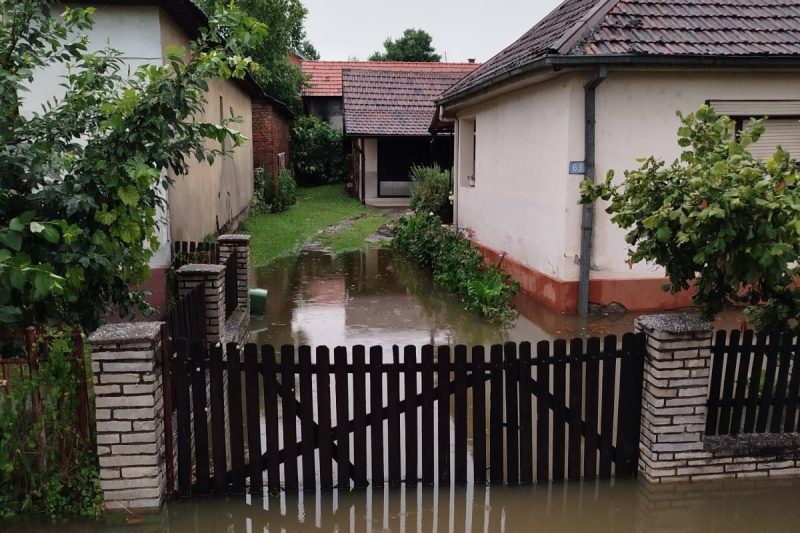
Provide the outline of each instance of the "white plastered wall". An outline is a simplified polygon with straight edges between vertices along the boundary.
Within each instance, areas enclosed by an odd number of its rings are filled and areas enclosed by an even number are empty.
[[[651,155],[662,158],[669,164],[680,155],[681,149],[677,144],[677,130],[680,124],[676,111],[688,113],[696,110],[707,101],[733,99],[761,100],[800,99],[800,73],[718,72],[611,72],[597,91],[597,179],[604,179],[608,171],[614,169],[617,181],[624,179],[624,170],[638,167],[636,159]],[[595,267],[591,277],[599,279],[635,279],[664,277],[664,271],[653,265],[639,264],[631,268],[626,264],[628,248],[624,240],[624,232],[610,222],[610,218],[602,201],[597,208],[593,260]],[[572,220],[568,245],[570,252],[579,252],[579,221]],[[577,265],[568,274],[568,279],[577,279]]]
[[[475,161],[475,187],[466,186],[462,176],[457,178],[457,222],[459,227],[473,231],[477,241],[494,249],[503,252],[537,270],[557,278],[564,277],[566,237],[565,216],[570,188],[575,188],[580,180],[568,173],[571,104],[575,91],[583,90],[574,79],[562,77],[491,100],[474,107],[458,110],[458,119],[476,120],[477,134]],[[461,139],[461,131],[473,132],[459,124],[456,147],[470,139]],[[467,167],[455,154],[459,173]]]
[[[536,270],[561,280],[576,281],[579,277],[581,207],[579,203],[579,189],[583,176],[569,175],[568,162],[584,160],[584,84],[593,76],[593,72],[574,73],[458,110],[457,117],[477,120],[476,183],[474,188],[465,187],[461,179],[457,180],[457,222],[459,227],[473,229],[477,241],[511,256]],[[624,171],[637,167],[637,158],[652,155],[670,162],[680,155],[676,133],[680,123],[675,111],[692,112],[709,99],[800,99],[800,73],[710,72],[629,72],[610,71],[606,80],[597,90],[596,175],[600,182],[612,168],[618,180],[624,179]],[[603,202],[599,202],[596,210],[592,279],[655,279],[664,277],[664,270],[648,263],[629,266],[624,232],[611,223]],[[456,160],[459,167],[459,143],[463,141],[457,126]]]

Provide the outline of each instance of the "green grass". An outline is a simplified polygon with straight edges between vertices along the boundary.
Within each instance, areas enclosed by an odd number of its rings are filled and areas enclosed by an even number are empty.
[[[374,212],[353,222],[350,226],[335,234],[329,234],[325,233],[319,236],[316,240],[321,244],[330,248],[332,253],[336,254],[364,249],[366,245],[365,239],[373,234],[389,220],[383,214]]]
[[[355,228],[349,228],[338,235],[332,236],[329,244],[335,250],[342,250],[353,245],[362,233],[361,242],[368,235],[367,230],[377,223],[376,216],[385,221],[384,217],[346,194],[341,184],[308,188],[299,188],[297,192],[298,200],[297,204],[285,212],[277,214],[261,214],[250,217],[245,223],[242,229],[252,235],[251,246],[251,261],[254,266],[263,266],[278,258],[297,254],[304,243],[319,237],[319,231],[348,219],[361,215],[367,216],[353,224]]]

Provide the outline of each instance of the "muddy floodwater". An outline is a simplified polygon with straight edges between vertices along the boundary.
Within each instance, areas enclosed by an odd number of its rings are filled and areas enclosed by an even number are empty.
[[[593,532],[682,533],[797,532],[800,521],[800,480],[765,480],[708,481],[691,484],[651,485],[636,481],[614,482],[580,482],[533,486],[503,487],[468,486],[464,487],[412,487],[319,494],[315,492],[274,497],[244,496],[223,499],[199,498],[171,503],[161,514],[138,517],[117,516],[103,523],[76,522],[54,525],[44,523],[0,524],[2,531],[31,533],[35,531],[98,532],[240,533],[329,531],[348,532],[532,532]]]
[[[465,311],[459,300],[436,287],[431,276],[387,249],[371,249],[366,251],[342,254],[335,257],[322,252],[310,251],[256,270],[253,284],[269,291],[266,317],[253,317],[251,324],[251,340],[260,344],[299,344],[341,346],[363,345],[486,344],[510,341],[518,342],[592,335],[622,334],[631,331],[637,314],[632,313],[584,319],[551,311],[524,295],[519,295],[514,303],[520,314],[514,323],[506,328],[490,325],[478,315]],[[742,319],[736,312],[719,318],[718,328],[738,328]]]

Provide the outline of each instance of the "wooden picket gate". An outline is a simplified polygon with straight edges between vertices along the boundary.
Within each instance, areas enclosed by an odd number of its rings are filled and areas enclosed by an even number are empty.
[[[277,354],[272,346],[245,345],[242,350],[234,344],[207,349],[203,342],[176,341],[177,355],[172,368],[177,426],[177,487],[180,495],[263,492],[266,472],[266,489],[271,493],[286,490],[344,489],[416,483],[520,483],[635,476],[638,451],[644,345],[642,335],[626,334],[619,345],[615,336],[598,339],[539,342],[534,355],[531,343],[494,345],[487,354],[484,347],[447,346],[395,347],[386,355],[381,347],[334,348],[332,356],[328,347],[283,346]]]

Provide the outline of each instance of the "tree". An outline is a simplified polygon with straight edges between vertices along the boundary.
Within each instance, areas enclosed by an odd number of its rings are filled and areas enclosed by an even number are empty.
[[[301,90],[305,82],[305,78],[299,66],[290,62],[290,55],[294,50],[303,53],[315,50],[307,40],[304,25],[307,10],[300,0],[237,0],[235,4],[242,11],[268,27],[268,34],[263,41],[255,42],[248,49],[248,53],[260,66],[254,74],[256,80],[269,95],[283,102],[297,112],[302,110]],[[231,0],[201,0],[201,6],[210,13],[219,7],[228,4]]]
[[[734,121],[727,116],[718,116],[710,106],[702,106],[696,113],[681,117],[682,125],[678,131],[678,144],[685,149],[680,158],[669,165],[652,157],[641,160],[641,167],[625,173],[625,181],[614,186],[612,171],[601,185],[584,182],[581,201],[611,200],[607,210],[613,222],[627,231],[626,241],[632,247],[629,253],[632,262],[650,261],[665,267],[669,278],[666,288],[673,293],[690,288],[694,290],[693,301],[708,319],[729,305],[748,305],[747,312],[758,329],[772,331],[795,327],[800,316],[800,291],[795,286],[800,267],[800,164],[780,147],[767,161],[756,160],[747,150],[764,133],[764,120],[751,121],[737,136]]]
[[[306,60],[320,60],[320,55],[318,51],[309,40],[305,39],[300,45],[297,50]]]
[[[342,149],[344,141],[342,132],[321,121],[313,116],[302,116],[296,120],[290,135],[290,148],[293,158],[293,165],[298,184],[302,186],[310,186],[328,183],[339,183],[345,181],[349,169],[347,156]]]
[[[371,61],[397,61],[420,62],[437,62],[441,61],[441,55],[437,54],[432,44],[432,36],[425,31],[411,28],[406,30],[401,37],[396,40],[389,38],[384,42],[385,52],[376,52],[368,59]]]
[[[89,53],[86,32],[91,29],[93,8],[65,10],[62,16],[51,15],[48,0],[0,0],[0,237],[0,324],[14,327],[68,322],[91,330],[111,308],[125,315],[137,308],[147,310],[142,293],[133,289],[148,277],[148,263],[157,248],[158,209],[166,204],[159,192],[172,183],[166,170],[178,175],[186,173],[188,156],[211,162],[219,152],[210,148],[230,137],[233,147],[242,143],[242,135],[224,125],[194,121],[203,109],[208,78],[241,78],[253,66],[242,45],[263,37],[265,27],[233,9],[220,9],[189,48],[169,47],[164,66],[145,65],[123,78],[126,68],[117,52],[111,49]],[[20,113],[21,95],[35,86],[42,71],[60,66],[67,67],[62,83],[63,96],[49,101],[40,112],[27,115]]]

